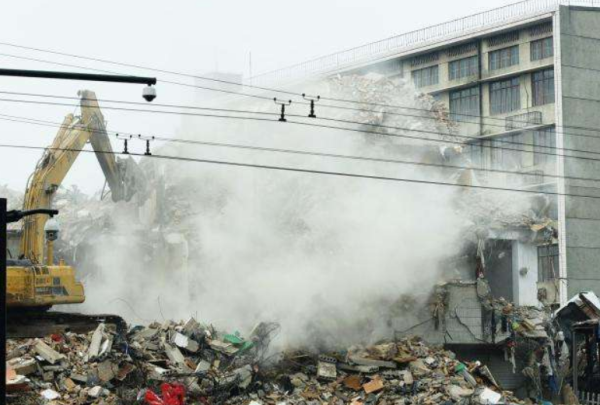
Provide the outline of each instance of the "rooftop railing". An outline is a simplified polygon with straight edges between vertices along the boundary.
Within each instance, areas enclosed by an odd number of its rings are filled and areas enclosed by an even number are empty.
[[[318,58],[285,68],[250,77],[248,83],[254,85],[282,84],[315,76],[339,71],[361,63],[380,60],[398,53],[429,44],[435,40],[444,40],[500,25],[556,11],[560,5],[600,7],[600,0],[527,0],[516,3],[414,31]]]

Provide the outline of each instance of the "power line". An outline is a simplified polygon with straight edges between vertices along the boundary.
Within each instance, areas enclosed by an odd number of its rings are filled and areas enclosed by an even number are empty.
[[[355,132],[363,134],[367,133],[372,134],[418,140],[419,141],[427,141],[464,146],[463,142],[449,140],[430,138],[425,138],[403,134],[395,134],[351,128],[345,128],[336,126],[295,121],[287,121],[291,124]],[[245,120],[280,123],[271,119],[255,117],[245,117],[226,115],[208,114],[192,113],[172,111],[140,109],[104,106],[103,109],[134,112],[166,114],[188,116]],[[592,161],[600,161],[600,159],[584,156],[577,156],[539,151],[518,149],[482,144],[478,147],[489,149],[505,150],[509,151],[568,158]],[[78,105],[53,102],[27,100],[9,99],[0,99],[0,101],[18,103],[22,103],[63,106],[75,107]],[[399,130],[416,133],[421,133],[445,136],[451,135],[445,133],[433,131],[418,129],[398,127],[393,127]],[[592,152],[582,151],[583,153],[594,154],[599,154],[599,152]],[[294,117],[307,118],[303,116],[294,115]],[[363,125],[363,123],[356,122],[356,124]],[[247,114],[253,114],[249,110]],[[553,147],[548,147],[542,146],[547,149]],[[354,123],[351,120],[347,123]],[[510,144],[512,142],[502,142]]]
[[[171,104],[153,104],[153,106],[159,107],[188,109],[206,111],[246,113],[251,114],[273,116],[279,116],[280,113],[219,108],[205,107]],[[538,145],[529,143],[501,140],[495,140],[499,143],[513,145],[526,146],[536,148],[553,149],[570,152],[575,152],[600,155],[600,152],[595,152],[586,150],[567,148],[559,148],[555,146],[548,146]],[[77,97],[35,93],[12,92],[8,91],[0,91],[0,94],[6,94],[31,97],[50,98],[73,100],[81,101],[86,99]],[[403,130],[407,130],[406,128],[380,124],[347,120],[336,119],[328,117],[319,116],[318,119],[349,124],[364,125],[389,129]],[[147,103],[108,99],[97,99],[97,101],[120,104],[126,104],[137,105],[147,107]],[[455,134],[438,132],[437,134],[470,140],[474,140],[478,141],[483,140],[479,137],[468,136]],[[295,114],[287,114],[287,116],[301,118],[306,118],[306,116]],[[526,152],[530,152],[525,149],[512,149]]]
[[[206,111],[245,113],[250,113],[258,115],[279,116],[279,113],[258,111],[242,110],[211,107],[205,107],[185,105],[175,104],[162,104],[153,102],[150,106],[155,107],[175,108],[188,109]],[[9,91],[0,91],[0,94],[4,94],[20,96],[45,98],[71,100],[81,101],[92,100],[93,102],[94,99],[88,99],[84,97],[67,96],[59,95],[36,93],[13,92]],[[95,99],[97,102],[134,105],[147,107],[150,105],[146,102],[140,102],[120,100],[110,99]],[[305,117],[300,115],[294,115],[298,117]]]
[[[558,196],[600,199],[600,196],[581,195],[544,191],[536,191],[532,190],[476,185],[468,185],[427,180],[422,180],[351,173],[308,169],[296,168],[281,166],[255,164],[238,162],[193,158],[179,156],[163,155],[158,154],[146,155],[139,153],[126,153],[102,151],[94,151],[69,148],[32,146],[26,145],[0,144],[0,148],[9,148],[35,150],[55,150],[73,152],[100,153],[105,154],[135,156],[188,162],[192,162],[249,168],[253,168],[310,174],[316,174],[365,179],[408,183],[430,185],[478,189],[493,191],[499,191],[520,193],[553,195]]]
[[[410,107],[402,107],[402,108],[428,112],[424,115],[416,115],[386,111],[362,109],[324,104],[320,104],[321,107],[352,111],[382,113],[391,115],[438,121],[438,117],[432,116],[435,111],[422,108]],[[257,98],[262,100],[273,101],[270,97],[256,95],[244,93],[211,88],[183,83],[162,80],[163,83],[173,84],[201,89]],[[119,72],[110,71],[82,66],[67,64],[44,60],[0,53],[0,56],[5,56],[40,62],[91,70],[107,73],[122,74]],[[530,143],[525,143],[495,139],[496,142],[550,149],[559,149],[556,147],[537,145]],[[584,137],[599,141],[600,137],[588,134],[575,133],[555,130],[555,134]],[[5,91],[0,93],[20,95],[27,95],[41,97],[50,97],[75,99],[74,97],[62,96],[56,96],[28,93],[9,92]],[[204,107],[178,105],[160,104],[153,104],[159,106],[178,108],[211,110],[210,108]],[[455,137],[483,141],[487,140],[480,137],[467,136],[455,134],[447,134]],[[463,117],[472,117],[484,119],[491,119],[495,117],[467,114],[458,114]],[[593,152],[575,149],[561,148],[564,151],[571,151],[592,154],[600,154],[600,152]],[[378,124],[351,122],[357,124],[399,129],[396,127]],[[118,103],[124,103],[146,105],[145,103],[138,103],[104,99],[99,101]],[[598,132],[599,130],[585,127],[570,127],[573,128],[579,128],[583,130]],[[505,125],[485,123],[485,125],[494,127],[505,128]],[[257,114],[276,115],[275,113],[257,112],[253,112]],[[514,131],[527,131],[527,128],[518,128]],[[300,102],[295,104],[310,105],[310,103]],[[526,121],[522,121],[516,120],[513,122],[520,122],[529,123]],[[505,119],[498,118],[498,120],[505,122]],[[294,116],[304,118],[304,116],[298,115]],[[548,127],[554,124],[547,124]],[[324,119],[320,115],[318,118]],[[567,128],[567,126],[562,126],[562,128]],[[295,115],[287,114],[291,116]]]
[[[0,45],[8,46],[75,58],[139,69],[204,80],[274,92],[301,97],[302,94],[285,90],[251,85],[225,80],[196,75],[144,66],[113,61],[104,59],[90,57],[32,47],[25,46],[3,42],[0,42]],[[322,100],[326,100],[345,103],[349,103],[418,111],[423,111],[430,112],[428,109],[390,104],[346,99],[330,97],[321,97]],[[271,100],[273,98],[259,95],[213,88],[171,81],[161,80],[161,82],[177,85],[192,87],[201,89],[251,97],[266,100]],[[116,74],[122,73],[81,66],[68,64],[39,59],[7,54],[0,54],[4,56],[40,62],[93,70]],[[380,113],[382,111],[360,108],[344,107],[321,103],[320,107]],[[475,118],[498,121],[505,123],[505,119],[481,114],[460,114],[461,116]],[[572,128],[599,133],[599,129],[579,126],[562,126],[562,128]],[[597,139],[595,136],[583,134],[572,134],[570,135],[579,136],[586,136]],[[529,124],[528,120],[514,120],[514,122]],[[487,126],[504,127],[504,125],[486,123]],[[398,115],[407,115],[388,111],[385,114]],[[310,105],[306,102],[300,101],[295,104]],[[427,117],[416,116],[420,118],[429,118]]]
[[[508,174],[516,174],[524,176],[538,177],[539,175],[525,172],[487,168],[476,168],[458,165],[430,163],[392,159],[378,158],[317,152],[255,146],[216,142],[203,141],[155,136],[154,139],[159,141],[221,147],[259,151],[294,154],[355,160],[402,164],[418,166],[427,166],[445,169],[456,169]],[[0,114],[0,119],[13,122],[27,123],[44,126],[60,128],[70,128],[61,123],[24,117],[2,114]],[[572,176],[564,176],[548,174],[544,174],[543,177],[587,181],[600,181],[600,179]],[[137,134],[121,131],[114,130],[106,131],[115,135],[129,135],[134,138]],[[589,188],[596,189],[596,187],[586,187]]]

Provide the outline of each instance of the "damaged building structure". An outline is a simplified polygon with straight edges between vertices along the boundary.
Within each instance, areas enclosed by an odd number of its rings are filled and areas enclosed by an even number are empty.
[[[591,315],[580,311],[587,294],[578,300],[568,300],[582,291],[600,292],[600,282],[595,265],[600,257],[600,238],[596,225],[600,217],[597,201],[576,195],[600,196],[593,181],[580,179],[596,178],[597,164],[593,157],[600,115],[594,113],[600,100],[600,90],[594,84],[600,77],[596,68],[600,39],[600,8],[589,1],[531,0],[395,37],[250,79],[249,85],[301,89],[311,80],[335,90],[343,89],[365,103],[390,103],[385,93],[416,89],[424,95],[413,110],[396,109],[423,122],[435,118],[426,128],[444,132],[448,145],[425,143],[394,145],[395,157],[419,157],[422,162],[443,167],[458,184],[513,188],[529,191],[523,201],[519,192],[513,195],[530,206],[525,216],[521,207],[513,212],[501,201],[480,193],[464,193],[456,208],[470,211],[473,222],[465,237],[461,252],[443,264],[449,275],[436,286],[426,307],[399,297],[399,319],[418,312],[413,326],[406,328],[406,319],[388,321],[397,334],[389,352],[350,367],[368,366],[394,361],[384,379],[343,379],[349,389],[371,393],[371,382],[376,392],[400,383],[399,394],[407,396],[405,382],[417,395],[419,385],[440,387],[439,393],[428,389],[422,396],[437,394],[436,401],[461,401],[463,395],[445,378],[462,374],[461,360],[487,382],[487,366],[492,377],[489,386],[513,391],[521,398],[548,399],[561,392],[574,339],[560,329],[578,328],[579,339],[591,347],[600,312],[598,304]],[[219,211],[224,194],[213,183],[200,181],[192,185],[173,178],[174,168],[148,160],[140,161],[151,187],[116,208],[102,201],[87,200],[74,190],[60,190],[54,203],[61,211],[63,230],[57,245],[57,257],[77,265],[84,277],[94,273],[94,247],[101,239],[116,252],[119,241],[151,280],[185,279],[187,263],[198,258],[203,251],[196,224],[188,220],[201,209],[205,212]],[[212,373],[228,384],[231,361],[220,361],[231,354],[219,352],[225,343],[198,326],[199,333],[185,333],[185,326],[166,322],[130,331],[131,338],[144,348],[130,359],[114,353],[122,368],[110,371],[108,380],[99,383],[91,366],[87,372],[95,378],[78,381],[90,389],[82,390],[66,387],[74,384],[64,371],[70,367],[42,370],[60,375],[65,390],[85,398],[108,396],[101,384],[127,378],[137,354],[151,373],[161,369],[157,381],[173,378],[172,371],[194,369],[199,383],[207,372],[201,357],[213,358]],[[94,334],[45,340],[59,352],[88,351]],[[310,358],[309,374],[334,374],[348,367],[344,358]],[[30,367],[39,350],[53,354],[37,341],[14,344],[15,359],[24,357]],[[357,114],[366,127],[388,123],[387,108],[368,116]],[[173,356],[178,341],[189,343],[188,338],[202,343],[202,356],[189,355],[199,348],[180,347],[187,356]],[[419,335],[430,345],[442,344],[458,356],[435,351],[410,335]],[[594,361],[585,363],[585,390],[593,385]],[[157,278],[151,272],[158,268],[182,271]],[[215,198],[201,200],[203,188],[216,187]],[[554,314],[571,319],[575,313],[576,323],[556,324]],[[238,350],[245,342],[237,335],[226,336]],[[291,378],[291,384],[305,390],[306,378]],[[418,360],[413,373],[394,371]],[[125,222],[134,232],[119,233],[118,221]],[[303,399],[326,399],[321,393],[308,393]],[[199,387],[198,393],[210,392],[212,387]],[[413,375],[421,373],[418,384],[413,384]],[[19,227],[10,230],[18,238]],[[359,367],[349,372],[366,372]],[[142,285],[149,280],[134,280]]]
[[[253,77],[246,83],[255,86],[286,87],[297,90],[312,80],[377,73],[391,79],[411,82],[418,91],[431,96],[446,108],[456,127],[454,132],[465,144],[464,150],[477,174],[477,182],[546,193],[533,203],[535,220],[490,220],[467,248],[470,273],[439,288],[438,302],[432,304],[432,318],[410,332],[428,336],[428,340],[449,345],[459,354],[486,362],[506,387],[515,389],[523,382],[523,373],[515,373],[515,360],[506,361],[513,340],[507,339],[506,316],[530,323],[525,334],[542,346],[548,337],[541,324],[542,312],[533,308],[557,309],[580,291],[600,291],[600,279],[597,268],[600,257],[599,210],[595,199],[580,196],[597,196],[600,167],[597,159],[600,118],[597,112],[600,101],[598,58],[600,46],[600,4],[593,1],[529,0],[393,37]],[[531,308],[532,314],[511,314],[513,306]],[[414,109],[395,108],[395,113],[419,115]],[[362,108],[375,108],[366,102]]]

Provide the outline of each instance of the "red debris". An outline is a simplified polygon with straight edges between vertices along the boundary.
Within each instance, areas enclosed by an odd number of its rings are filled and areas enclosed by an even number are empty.
[[[185,401],[185,389],[183,385],[174,383],[174,384],[164,383],[161,385],[162,399],[155,393],[151,390],[147,390],[144,397],[145,401],[148,405],[184,405]]]

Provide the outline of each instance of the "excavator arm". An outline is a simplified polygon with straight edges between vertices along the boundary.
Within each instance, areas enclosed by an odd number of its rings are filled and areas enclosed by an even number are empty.
[[[49,209],[54,195],[88,140],[91,144],[111,191],[113,201],[129,200],[135,192],[135,188],[131,186],[132,176],[125,173],[126,169],[136,164],[131,158],[121,161],[117,160],[113,152],[104,122],[104,118],[101,112],[94,92],[85,90],[79,92],[81,99],[81,117],[75,117],[72,113],[66,116],[51,146],[46,149],[28,183],[24,200],[23,210],[42,209]],[[23,219],[23,229],[21,241],[21,255],[35,263],[43,262],[44,240],[44,227],[47,220],[47,215],[32,215]]]
[[[116,202],[125,199],[125,190],[123,177],[119,168],[119,164],[115,156],[106,130],[104,118],[101,112],[94,92],[87,90],[83,90],[79,92],[81,99],[81,107],[82,121],[86,123],[90,134],[89,139],[105,177],[111,191],[112,200]]]

